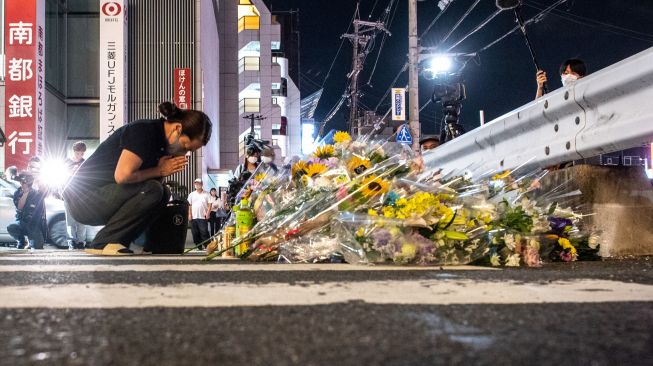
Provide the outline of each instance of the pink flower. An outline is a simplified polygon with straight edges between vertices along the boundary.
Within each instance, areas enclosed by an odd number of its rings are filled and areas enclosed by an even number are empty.
[[[345,186],[341,186],[336,193],[336,196],[337,200],[341,200],[348,196],[348,192]]]
[[[569,262],[573,261],[573,257],[572,253],[569,253],[565,251],[561,251],[560,253],[560,257],[562,261]]]
[[[523,256],[524,263],[529,267],[539,267],[541,266],[541,262],[539,252],[537,248],[531,247],[529,246],[525,248]]]

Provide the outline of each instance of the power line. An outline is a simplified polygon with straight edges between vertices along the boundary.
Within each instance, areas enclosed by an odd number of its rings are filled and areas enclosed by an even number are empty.
[[[500,8],[488,17],[482,22],[469,32],[461,39],[457,42],[450,46],[447,52],[449,52],[454,48],[463,42],[468,38],[477,32],[485,26],[503,11]]]
[[[375,62],[367,82],[366,85],[371,86],[371,81],[374,75],[381,55],[388,35],[387,33],[384,33]],[[398,5],[398,1],[391,16],[388,23],[387,29],[390,29],[394,19]],[[389,5],[388,10],[393,6],[394,0],[391,0]]]
[[[344,37],[341,41],[340,45],[336,54],[333,60],[332,61],[328,71],[322,83],[321,87],[324,88],[324,86],[329,77],[335,63],[340,53],[345,41]],[[346,33],[348,33],[351,27],[353,21],[356,17],[356,15],[358,12],[358,6],[357,6],[345,32]]]
[[[551,5],[534,16],[524,22],[525,26],[530,24],[534,22],[538,22],[541,20],[555,8],[563,3],[564,3],[568,0],[558,0],[557,2]],[[482,52],[490,48],[501,41],[506,38],[513,33],[520,29],[519,25],[513,28],[509,31],[497,39],[493,41],[487,45],[476,51],[477,54]]]
[[[458,21],[449,31],[442,40],[439,41],[438,45],[435,46],[438,47],[448,39],[451,35],[466,18],[480,2],[482,0],[476,0],[468,9]]]
[[[637,31],[597,20],[589,18],[568,12],[564,12],[559,10],[555,10],[551,12],[553,15],[568,21],[578,24],[600,29],[607,32],[651,43],[653,43],[653,35]],[[542,10],[543,5],[533,1],[534,5],[526,3],[525,5],[538,10]]]

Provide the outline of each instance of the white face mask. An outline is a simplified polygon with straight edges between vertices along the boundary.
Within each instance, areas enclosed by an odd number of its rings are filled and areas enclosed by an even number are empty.
[[[258,158],[254,156],[251,156],[247,158],[248,162],[252,164],[254,164],[258,162]]]
[[[264,156],[265,157],[261,157],[262,162],[268,164],[272,162],[274,160],[270,157]]]
[[[576,75],[570,74],[564,74],[562,75],[561,76],[561,81],[563,86],[566,87],[570,85],[574,82],[578,80],[578,78]]]

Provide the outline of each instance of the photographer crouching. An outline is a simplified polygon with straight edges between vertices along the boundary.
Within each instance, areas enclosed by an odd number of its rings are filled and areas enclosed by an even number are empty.
[[[16,222],[7,226],[7,231],[17,242],[17,249],[43,249],[44,241],[44,237],[42,227],[43,218],[45,213],[45,206],[44,202],[46,193],[33,188],[34,180],[34,176],[29,172],[22,172],[13,179],[19,182],[21,186],[16,191],[13,196],[13,201],[16,208]],[[29,244],[27,245],[25,241],[26,236]]]

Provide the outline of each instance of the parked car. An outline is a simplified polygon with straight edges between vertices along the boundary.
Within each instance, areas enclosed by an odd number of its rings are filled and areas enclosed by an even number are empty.
[[[51,195],[45,199],[46,217],[46,242],[60,248],[68,248],[68,236],[66,222],[64,201]],[[15,240],[11,237],[7,231],[7,227],[15,221],[16,210],[13,201],[13,194],[19,187],[20,183],[0,178],[0,243],[15,243]],[[95,227],[90,227],[87,231],[87,242],[92,241],[99,228]]]

